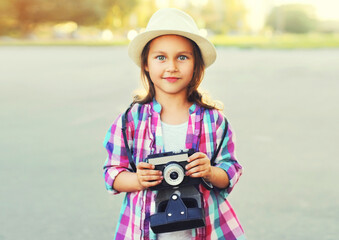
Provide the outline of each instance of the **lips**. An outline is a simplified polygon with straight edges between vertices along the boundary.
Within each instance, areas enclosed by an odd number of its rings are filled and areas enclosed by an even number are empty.
[[[165,77],[164,79],[168,81],[169,82],[173,83],[177,81],[179,78],[175,77]]]

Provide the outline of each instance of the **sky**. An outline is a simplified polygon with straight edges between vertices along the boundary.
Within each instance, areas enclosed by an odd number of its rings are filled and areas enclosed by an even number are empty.
[[[248,21],[250,25],[253,30],[259,30],[264,25],[265,17],[268,13],[272,7],[277,6],[284,4],[295,3],[309,4],[315,7],[318,18],[322,20],[339,20],[339,1],[335,0],[243,0],[249,11],[248,16]]]

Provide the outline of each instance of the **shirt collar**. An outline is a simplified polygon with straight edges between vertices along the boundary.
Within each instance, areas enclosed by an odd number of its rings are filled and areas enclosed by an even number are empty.
[[[156,98],[153,98],[152,105],[153,110],[158,113],[160,114],[161,110],[162,106],[161,108],[160,102],[159,104],[155,99]]]
[[[161,107],[160,103],[157,102],[155,98],[153,98],[153,100],[151,104],[152,105],[152,109],[156,112],[160,114],[161,112],[162,105]],[[190,106],[189,110],[189,114],[191,114],[197,111],[198,109],[198,107],[196,103],[194,103]]]

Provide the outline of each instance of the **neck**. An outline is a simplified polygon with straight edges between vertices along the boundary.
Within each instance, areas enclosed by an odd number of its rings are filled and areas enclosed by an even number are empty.
[[[190,105],[186,97],[187,96],[180,96],[164,95],[160,96],[156,95],[156,97],[155,97],[157,101],[162,107],[162,109],[171,110],[171,109],[176,110],[183,108],[185,108],[189,105]]]
[[[171,124],[180,124],[186,122],[188,119],[189,113],[189,109],[192,103],[188,102],[186,95],[163,95],[161,96],[156,96],[156,99],[158,103],[162,106],[161,116],[161,120],[166,123]]]

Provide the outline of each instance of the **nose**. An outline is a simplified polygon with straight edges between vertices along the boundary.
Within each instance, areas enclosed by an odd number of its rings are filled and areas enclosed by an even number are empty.
[[[174,72],[178,71],[177,66],[176,60],[174,59],[169,61],[168,62],[167,71],[170,72]]]

